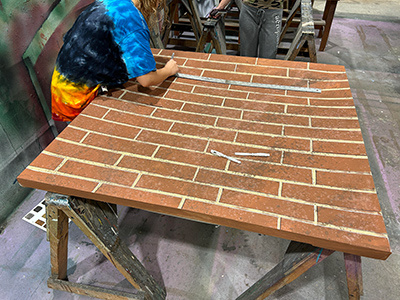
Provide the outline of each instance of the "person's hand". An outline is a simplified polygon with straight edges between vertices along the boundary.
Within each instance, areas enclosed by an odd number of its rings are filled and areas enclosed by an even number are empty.
[[[170,76],[174,75],[179,72],[179,68],[176,61],[172,59],[170,59],[166,64],[164,68],[165,68],[169,75]]]
[[[219,9],[215,7],[209,12],[209,13],[207,17],[216,18],[217,18],[217,14],[219,11]]]

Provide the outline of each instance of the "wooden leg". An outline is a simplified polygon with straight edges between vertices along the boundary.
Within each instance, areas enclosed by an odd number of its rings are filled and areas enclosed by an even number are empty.
[[[313,266],[323,261],[327,257],[335,251],[315,247],[310,245],[296,242],[291,242],[285,255],[282,261],[262,278],[237,298],[237,300],[241,300],[264,299],[282,287],[293,281]]]
[[[61,285],[59,279],[66,279],[66,268],[67,254],[63,243],[59,241],[60,247],[50,250],[55,253],[52,257],[52,275],[48,283],[50,287],[86,295],[90,295],[107,299],[116,299],[117,294],[120,299],[165,299],[166,293],[155,281],[126,245],[120,239],[118,234],[117,217],[115,209],[107,203],[84,199],[48,193],[46,200],[49,220],[54,216],[53,210],[57,210],[64,215],[68,216],[88,237],[94,244],[113,264],[124,276],[139,292],[134,294],[130,294],[130,298],[124,298],[123,294],[112,290],[96,288],[79,284],[72,284],[64,280]],[[49,230],[50,242],[52,239],[56,241],[61,240],[66,242],[67,239],[65,234],[60,235],[64,238],[55,240],[51,230]],[[55,251],[62,247],[62,257],[60,260],[58,253],[60,253]],[[51,228],[58,228],[60,234],[64,232],[60,226]],[[65,265],[57,262],[65,262]]]
[[[361,295],[363,295],[362,270],[361,272],[361,258],[360,256],[344,253],[345,266],[346,270],[348,289],[349,299],[353,300],[360,299]]]
[[[319,49],[319,51],[324,51],[324,50],[326,46],[330,31],[335,12],[338,0],[327,0],[324,12],[323,19],[325,21],[325,25],[323,30],[321,42]]]
[[[69,229],[68,218],[65,213],[61,210],[55,205],[47,205],[46,212],[46,216],[47,238],[50,244],[51,277],[63,280],[67,280],[67,270],[68,248],[68,231]]]

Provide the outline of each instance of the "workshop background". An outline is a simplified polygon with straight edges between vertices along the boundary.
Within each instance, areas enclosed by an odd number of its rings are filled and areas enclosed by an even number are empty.
[[[49,83],[57,53],[62,43],[62,33],[70,27],[82,8],[92,1],[66,0],[1,0],[0,5],[0,119],[0,256],[0,299],[90,299],[86,297],[50,290],[45,283],[50,273],[49,250],[45,232],[21,219],[43,198],[44,192],[20,187],[15,178],[52,140],[63,125],[51,123],[49,111],[50,98]],[[317,51],[318,63],[345,65],[358,115],[393,254],[385,261],[363,258],[364,299],[397,299],[400,292],[400,186],[400,3],[396,0],[381,1],[363,0],[339,0],[325,52]],[[133,210],[122,210],[123,219],[129,219],[130,227],[120,229],[127,235],[131,235],[130,243],[140,239],[148,245],[148,249],[132,246],[132,250],[154,270],[166,269],[167,274],[161,279],[170,284],[169,299],[234,299],[245,287],[250,285],[281,259],[288,241],[243,231],[157,216],[150,213]],[[347,299],[346,278],[343,270],[343,256],[337,252],[325,261],[273,295],[270,299]],[[97,270],[108,270],[109,266],[92,244],[77,229],[71,228],[70,259],[70,274],[85,282],[100,282],[107,286],[130,287],[122,275],[111,272],[107,275]],[[155,268],[153,260],[157,255],[157,247],[150,247],[165,235],[164,247],[170,254],[164,254]],[[235,273],[237,282],[227,282],[215,267],[216,262],[224,268],[225,274]],[[314,16],[322,15],[326,0],[314,0]],[[167,260],[174,255],[182,256],[181,264],[172,267]],[[85,257],[73,250],[86,247]],[[59,38],[49,39],[55,32]],[[316,38],[317,50],[320,41]]]

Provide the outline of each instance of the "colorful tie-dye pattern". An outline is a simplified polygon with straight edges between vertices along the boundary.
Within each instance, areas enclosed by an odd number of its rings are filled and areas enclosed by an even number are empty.
[[[73,26],[64,37],[64,44],[59,53],[51,84],[52,98],[52,116],[54,120],[63,121],[71,121],[93,100],[100,85],[115,86],[125,83],[128,79],[147,74],[155,69],[155,61],[150,48],[150,34],[146,23],[142,15],[136,8],[131,0],[105,0],[96,1],[81,13]]]

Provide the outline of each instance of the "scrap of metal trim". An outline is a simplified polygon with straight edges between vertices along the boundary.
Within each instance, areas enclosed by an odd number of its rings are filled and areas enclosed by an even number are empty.
[[[227,84],[233,85],[253,87],[273,89],[286,90],[306,92],[321,93],[321,89],[304,87],[289,86],[269,84],[255,83],[239,81],[228,80],[215,78],[205,77],[192,75],[180,73],[175,74],[175,77],[193,80],[205,81],[209,82]]]

